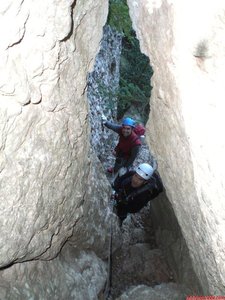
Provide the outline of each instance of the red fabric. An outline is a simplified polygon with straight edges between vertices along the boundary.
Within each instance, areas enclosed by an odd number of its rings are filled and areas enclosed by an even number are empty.
[[[119,142],[116,147],[115,150],[117,154],[121,154],[125,157],[129,157],[131,153],[131,151],[134,146],[141,145],[141,142],[137,134],[133,131],[132,132],[128,137],[124,137],[122,134],[122,129],[121,129],[119,134],[120,138],[119,137]]]
[[[134,131],[138,136],[144,135],[145,133],[145,127],[141,124],[139,124],[135,126]]]
[[[114,171],[115,170],[111,167],[110,166],[107,170],[108,173],[113,173]]]

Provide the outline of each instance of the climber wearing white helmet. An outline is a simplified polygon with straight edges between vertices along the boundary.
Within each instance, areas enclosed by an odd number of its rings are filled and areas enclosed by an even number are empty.
[[[146,163],[143,163],[139,165],[136,169],[136,173],[140,176],[145,180],[149,180],[151,177],[154,171],[152,166]]]
[[[128,213],[135,213],[141,210],[145,206],[147,205],[149,201],[157,197],[163,190],[163,185],[158,172],[154,170],[152,166],[147,163],[142,163],[133,171],[128,172],[122,176],[117,178],[114,184],[114,188],[116,192],[115,196],[116,204],[116,212],[119,218],[122,226],[122,221],[126,218]]]

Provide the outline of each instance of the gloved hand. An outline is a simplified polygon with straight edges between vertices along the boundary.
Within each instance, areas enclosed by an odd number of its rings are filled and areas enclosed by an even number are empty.
[[[107,119],[105,115],[103,114],[102,113],[101,120],[104,125],[107,121]]]
[[[119,169],[118,173],[119,177],[123,176],[127,171],[127,168],[123,167]]]

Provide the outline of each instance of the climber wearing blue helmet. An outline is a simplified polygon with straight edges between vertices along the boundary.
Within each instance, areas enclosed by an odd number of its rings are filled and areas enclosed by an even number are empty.
[[[127,117],[123,119],[122,122],[122,126],[128,126],[135,127],[135,121],[132,119],[128,117]]]
[[[120,125],[107,121],[106,117],[102,115],[102,121],[105,126],[115,132],[119,135],[119,141],[113,152],[116,157],[116,160],[113,168],[109,168],[107,171],[110,173],[117,173],[119,170],[119,175],[122,176],[129,168],[133,163],[138,154],[141,145],[141,141],[139,137],[133,130],[135,126],[135,121],[131,118],[127,117],[122,120],[122,125]]]

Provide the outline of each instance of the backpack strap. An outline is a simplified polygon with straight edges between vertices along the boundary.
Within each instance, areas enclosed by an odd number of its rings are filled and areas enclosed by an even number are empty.
[[[141,194],[146,191],[152,188],[154,186],[150,183],[151,182],[147,183],[139,189],[138,190],[133,192],[129,195],[126,197],[125,201],[129,201],[129,199],[130,199],[140,194]]]

